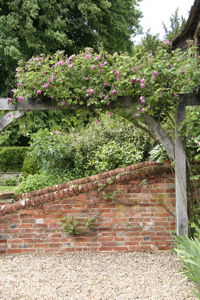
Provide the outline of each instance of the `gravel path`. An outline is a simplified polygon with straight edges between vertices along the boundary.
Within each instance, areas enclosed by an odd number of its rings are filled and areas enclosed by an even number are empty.
[[[13,299],[27,300],[32,299],[43,299],[86,300],[90,299],[94,300],[107,299],[125,300],[132,299],[159,299],[180,300],[185,299],[190,300],[195,298],[190,290],[193,284],[187,280],[181,282],[184,276],[176,272],[182,268],[175,253],[165,251],[157,253],[98,253],[94,254],[80,253],[74,253],[62,255],[32,255],[4,256],[0,258],[0,299],[12,300]]]

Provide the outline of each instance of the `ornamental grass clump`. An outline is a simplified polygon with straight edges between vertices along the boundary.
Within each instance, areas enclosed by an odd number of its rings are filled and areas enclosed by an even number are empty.
[[[177,236],[177,244],[176,242],[177,248],[175,250],[179,256],[180,261],[182,262],[184,266],[187,270],[179,271],[195,283],[198,290],[200,291],[200,239],[198,238],[191,239],[186,236],[185,237],[179,236]],[[192,289],[191,289],[194,294],[197,298],[198,299],[200,299],[200,293]],[[200,234],[200,230],[198,228],[199,232]]]

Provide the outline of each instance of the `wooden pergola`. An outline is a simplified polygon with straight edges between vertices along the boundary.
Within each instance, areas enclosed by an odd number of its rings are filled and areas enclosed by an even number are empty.
[[[181,137],[176,138],[175,143],[171,140],[165,131],[155,119],[146,113],[144,116],[144,122],[158,138],[169,154],[175,161],[175,179],[176,201],[176,226],[177,234],[183,236],[188,234],[187,198],[186,169],[186,159],[184,143]],[[7,114],[0,119],[0,132],[16,118],[23,117],[25,109],[32,110],[50,110],[65,109],[64,107],[58,106],[57,100],[49,99],[43,100],[39,98],[32,98],[22,103],[18,103],[17,106],[8,103],[6,98],[0,98],[0,110],[6,110],[13,111],[10,118]],[[200,97],[198,93],[180,94],[179,99],[178,111],[175,117],[175,124],[177,125],[185,119],[185,110],[186,106],[200,105]],[[125,109],[131,109],[132,106],[140,103],[138,98],[127,97],[119,96],[117,102],[110,104],[110,108],[113,109],[121,105]],[[70,104],[67,109],[88,109],[87,105]],[[177,128],[175,130],[175,136],[178,133]],[[91,109],[95,109],[96,107],[92,105]],[[22,109],[22,112],[18,111]]]
[[[175,142],[172,140],[161,126],[153,117],[145,113],[144,116],[144,123],[151,130],[167,151],[170,157],[174,158],[175,164],[175,179],[176,201],[176,226],[177,234],[183,236],[188,234],[187,198],[186,169],[186,162],[185,147],[182,139],[180,135],[176,138]],[[16,106],[7,103],[7,98],[0,98],[0,110],[4,110],[13,111],[10,118],[7,114],[0,119],[0,132],[11,123],[15,119],[22,117],[25,109],[30,110],[60,110],[66,108],[57,105],[59,104],[53,99],[47,99],[43,100],[39,98],[32,98],[20,103]],[[187,49],[188,44],[186,42],[188,39],[193,40],[195,45],[199,47],[200,41],[200,21],[199,17],[200,9],[200,0],[195,0],[190,12],[186,25],[180,34],[172,42],[172,46],[175,48],[180,48],[183,50]],[[195,93],[181,94],[179,96],[178,110],[175,116],[175,125],[177,125],[185,119],[185,110],[186,106],[193,106],[200,105],[200,93],[198,87]],[[140,104],[139,97],[133,98],[130,96],[119,96],[117,101],[115,103],[111,103],[109,107],[112,109],[119,107],[121,105],[125,110],[130,108],[134,105]],[[87,105],[70,104],[66,109],[88,109]],[[177,136],[178,131],[176,126],[175,132],[175,136]],[[90,106],[90,109],[95,109],[95,106]]]

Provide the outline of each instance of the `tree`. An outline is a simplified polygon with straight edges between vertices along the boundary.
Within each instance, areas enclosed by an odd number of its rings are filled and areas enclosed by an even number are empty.
[[[154,54],[158,47],[162,45],[162,42],[159,37],[159,34],[154,35],[150,33],[151,29],[150,27],[146,32],[143,38],[142,37],[140,43],[134,46],[134,48],[133,52],[135,56],[137,53],[137,57],[140,58],[146,54],[147,52],[150,54]]]
[[[179,34],[185,26],[186,22],[186,20],[183,16],[179,17],[179,8],[177,8],[174,13],[174,14],[171,15],[170,20],[170,29],[168,29],[164,23],[165,22],[162,22],[165,33],[164,39],[165,38],[167,40],[172,41],[175,37],[179,35]]]
[[[0,14],[0,61],[1,65],[0,86],[0,95],[5,95],[6,86],[12,88],[16,85],[14,77],[15,70],[19,59],[28,60],[31,56],[35,56],[43,53],[48,54],[52,54],[59,49],[63,49],[69,55],[76,53],[88,46],[93,47],[96,51],[100,45],[106,50],[111,53],[116,50],[127,51],[131,54],[133,43],[130,38],[140,31],[139,21],[142,15],[137,7],[139,0],[76,0],[78,1],[66,0],[61,1],[53,0],[42,0],[24,1],[12,0],[6,1],[0,0],[1,5]]]

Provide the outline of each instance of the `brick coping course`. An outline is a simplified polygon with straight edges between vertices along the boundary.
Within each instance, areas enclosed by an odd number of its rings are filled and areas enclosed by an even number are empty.
[[[20,210],[24,209],[28,209],[30,207],[37,207],[42,205],[48,203],[61,199],[65,198],[69,198],[83,194],[93,190],[97,190],[100,184],[104,184],[104,187],[113,185],[122,182],[127,182],[132,180],[145,179],[150,178],[156,174],[167,173],[173,173],[170,165],[166,166],[161,163],[151,162],[153,161],[148,161],[125,167],[113,170],[99,174],[79,179],[53,186],[45,188],[35,191],[22,194],[16,196],[15,200],[19,200],[16,202],[11,204],[5,205],[0,207],[0,216],[15,213]]]

